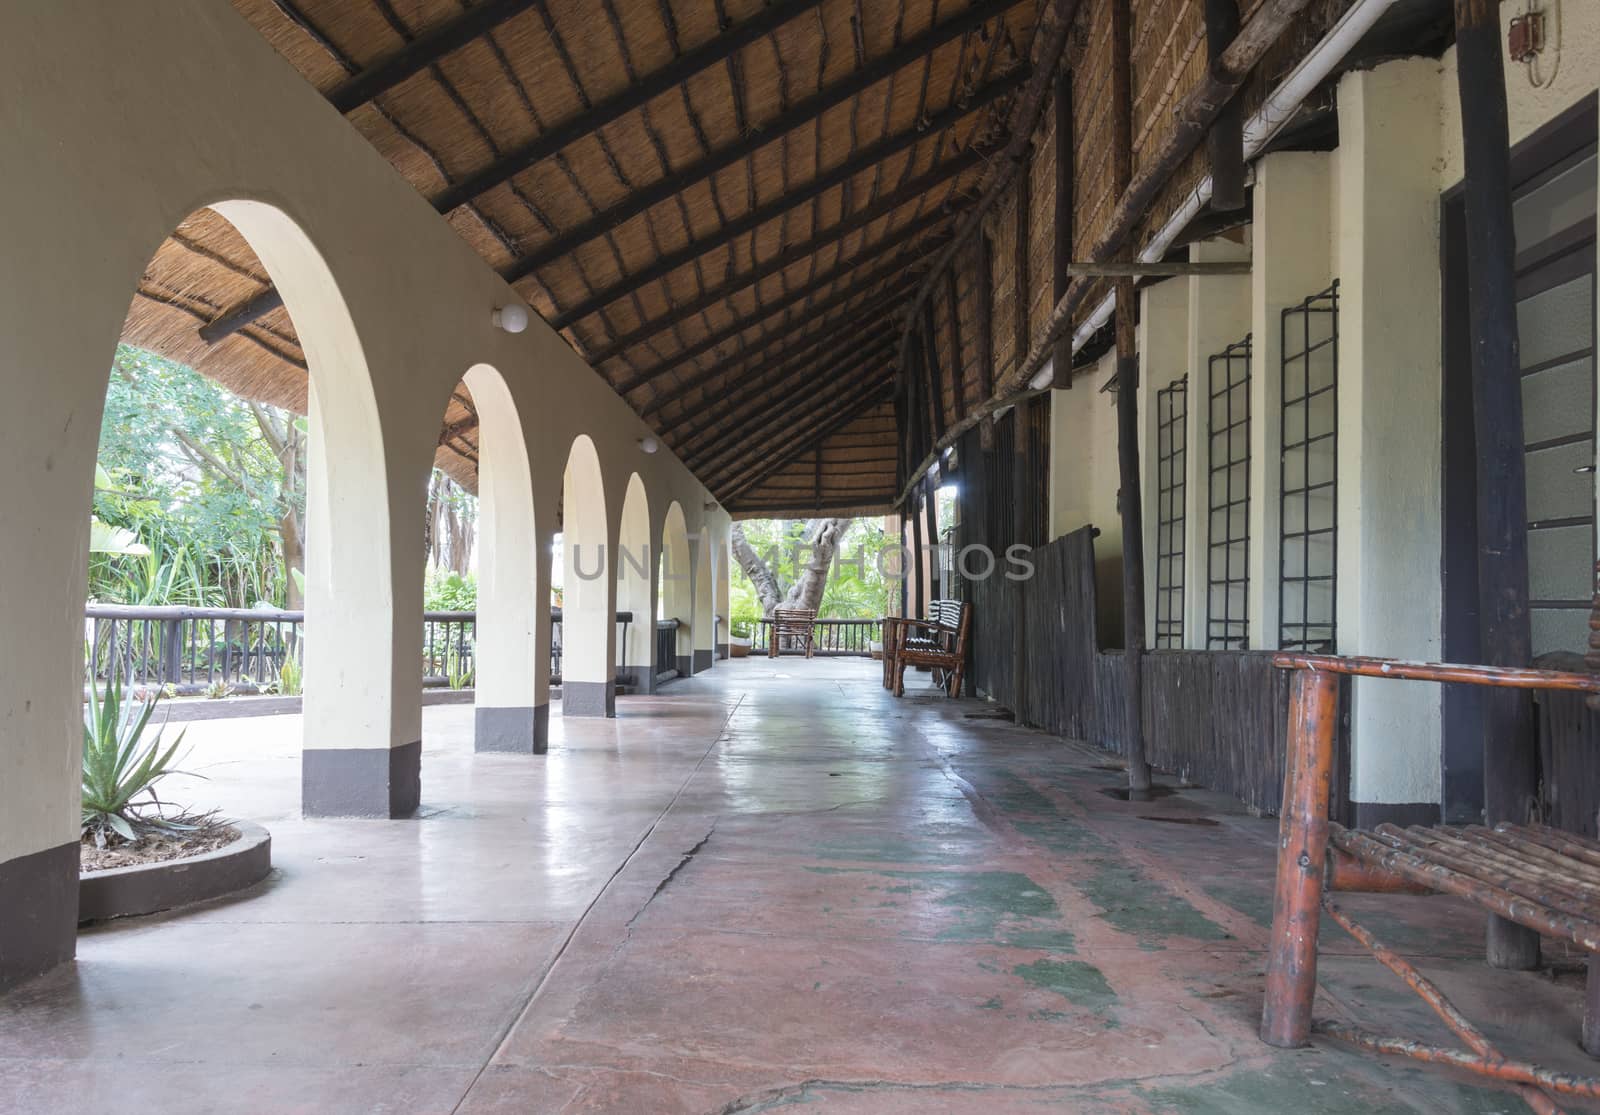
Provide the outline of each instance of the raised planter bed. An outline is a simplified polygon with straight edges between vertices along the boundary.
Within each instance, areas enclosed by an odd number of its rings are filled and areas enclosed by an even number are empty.
[[[240,838],[219,849],[184,858],[94,871],[79,875],[79,923],[151,913],[217,897],[248,887],[266,877],[271,867],[271,837],[265,828],[246,821],[233,821],[229,824],[240,832]]]

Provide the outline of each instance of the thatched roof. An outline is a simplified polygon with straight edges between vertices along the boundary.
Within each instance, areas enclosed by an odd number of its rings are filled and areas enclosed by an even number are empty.
[[[1073,258],[1084,258],[1117,202],[1110,170],[1109,1],[1041,0],[476,0],[235,0],[235,6],[572,345],[736,513],[823,448],[860,414],[881,414],[899,368],[898,407],[913,402],[902,336],[937,354],[942,373],[935,424],[960,416],[1015,370],[1054,304],[1055,121],[1049,91],[1057,72],[1068,71],[1075,161],[1070,171]],[[250,397],[304,407],[304,357],[258,261],[224,220],[200,212],[157,252],[130,314],[127,339],[187,361]],[[1203,0],[1131,0],[1133,164],[1137,171],[1175,128],[1174,110],[1207,74]],[[1350,1],[1311,0],[1239,95],[1247,111]],[[472,483],[477,436],[464,389],[443,418],[440,464]],[[1202,150],[1178,167],[1148,210],[1144,228],[1169,214],[1208,166]],[[906,415],[871,424],[874,449],[913,461]],[[1443,0],[1401,0],[1396,10],[1430,11]],[[1240,0],[1247,21],[1265,0]],[[889,502],[893,480],[872,493]]]
[[[837,419],[831,391],[893,378],[893,358],[886,345],[868,363],[856,358],[864,341],[895,333],[894,307],[974,192],[1026,68],[1037,3],[831,0],[543,0],[407,0],[236,0],[236,7],[444,216],[696,469],[718,474],[713,491],[734,493],[771,454],[756,454],[742,471],[719,467],[739,420],[770,406],[786,410],[786,433],[820,433]],[[157,252],[130,314],[127,339],[188,362],[246,396],[304,409],[304,358],[281,306],[251,320],[252,301],[272,295],[264,271],[242,239],[217,215],[198,213]],[[460,476],[474,472],[475,434],[463,404],[453,401],[439,460]],[[226,335],[208,344],[196,330],[211,322]]]

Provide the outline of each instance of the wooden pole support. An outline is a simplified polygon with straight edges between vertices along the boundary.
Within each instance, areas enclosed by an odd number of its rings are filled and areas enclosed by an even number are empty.
[[[1531,660],[1524,431],[1516,305],[1508,114],[1497,0],[1454,0],[1463,143],[1474,417],[1477,451],[1479,623],[1482,652],[1488,665],[1527,666]],[[1483,695],[1483,737],[1486,822],[1491,826],[1504,820],[1522,824],[1537,793],[1537,745],[1530,701],[1524,693],[1496,690]],[[1492,915],[1486,933],[1486,956],[1490,966],[1526,970],[1539,966],[1539,934]]]
[[[1329,807],[1339,695],[1339,675],[1317,670],[1297,670],[1293,676],[1288,744],[1265,999],[1260,1034],[1265,1043],[1285,1049],[1304,1045],[1310,1034],[1316,985],[1318,935],[1329,830]]]

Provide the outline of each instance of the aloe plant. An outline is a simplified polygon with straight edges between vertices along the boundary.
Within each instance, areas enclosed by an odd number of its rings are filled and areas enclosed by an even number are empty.
[[[138,840],[141,832],[156,828],[184,829],[189,827],[163,816],[153,786],[174,771],[173,764],[184,733],[166,747],[162,746],[161,729],[147,736],[157,697],[124,699],[121,682],[113,671],[103,698],[91,684],[84,725],[81,832],[92,836],[98,847],[104,847],[111,832],[131,842]],[[154,814],[144,814],[135,799],[146,793],[157,808]]]

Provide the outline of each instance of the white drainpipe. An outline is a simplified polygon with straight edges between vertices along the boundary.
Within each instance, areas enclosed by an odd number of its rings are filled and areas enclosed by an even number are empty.
[[[1326,36],[1310,51],[1243,126],[1243,149],[1246,160],[1258,155],[1318,85],[1323,82],[1343,58],[1398,0],[1357,0]],[[1186,226],[1199,214],[1210,199],[1214,185],[1209,174],[1198,183],[1186,199],[1139,254],[1140,262],[1159,262]],[[1072,352],[1077,353],[1111,317],[1116,304],[1115,293],[1108,293],[1072,335]],[[1048,364],[1030,382],[1031,389],[1041,389],[1051,381],[1054,371]]]

